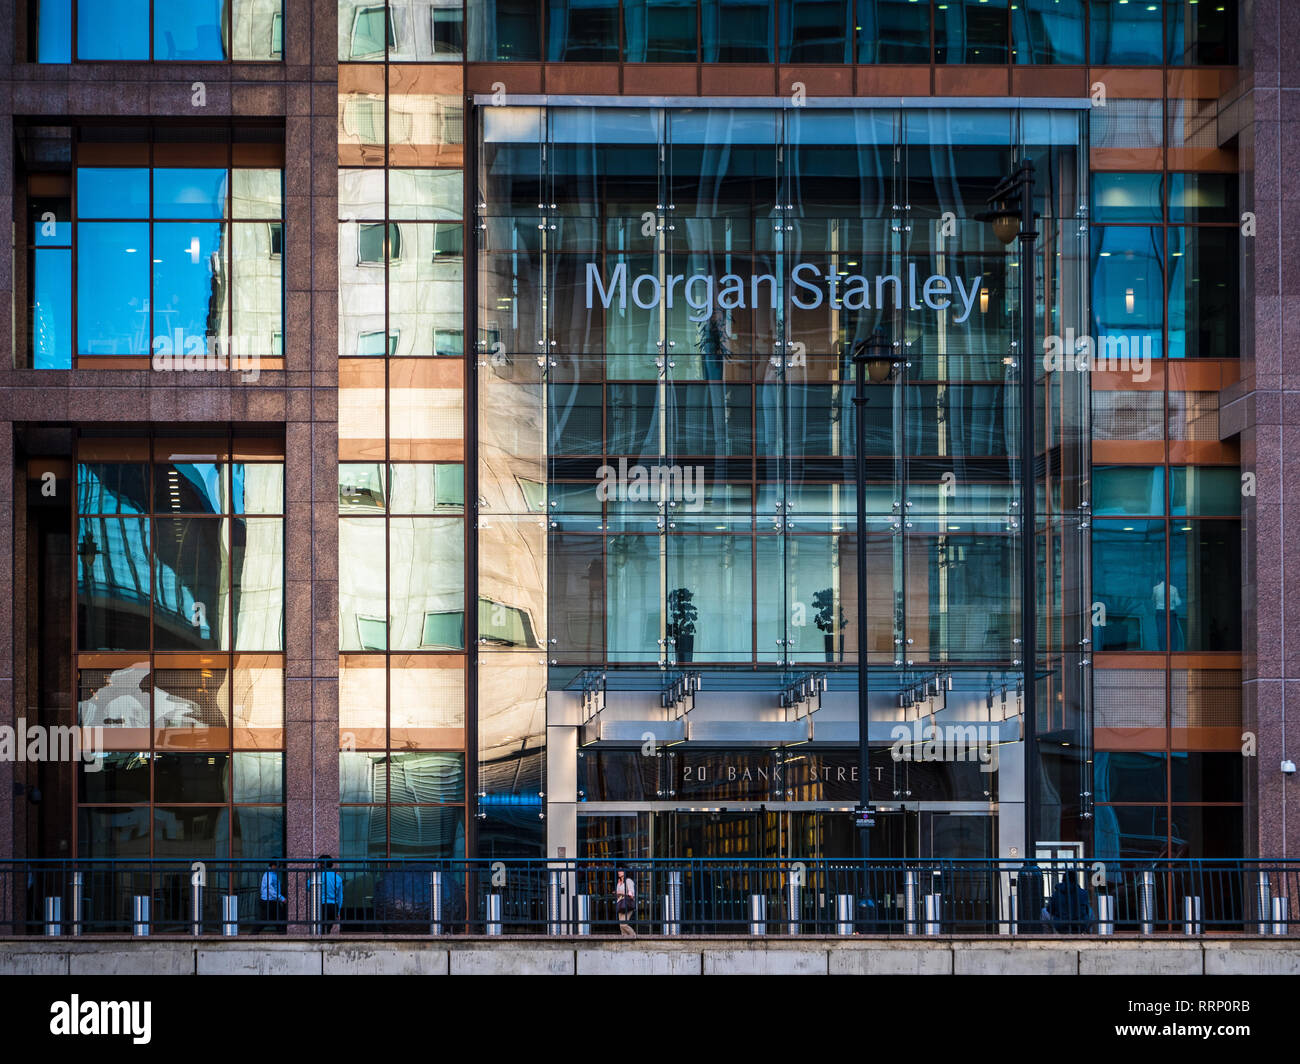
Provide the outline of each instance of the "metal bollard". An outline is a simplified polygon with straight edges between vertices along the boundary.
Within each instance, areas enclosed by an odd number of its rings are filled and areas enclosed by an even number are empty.
[[[1008,884],[1008,891],[1006,896],[1007,911],[1005,925],[1008,930],[1000,932],[1011,935],[1018,935],[1019,931],[1018,924],[1018,892],[1016,884],[1013,882]]]
[[[853,935],[854,929],[854,896],[847,894],[838,894],[835,898],[836,926],[836,933],[841,936]]]
[[[591,932],[591,895],[580,894],[574,897],[574,919],[576,935],[589,936]]]
[[[1110,894],[1098,893],[1097,898],[1097,934],[1104,936],[1113,936],[1115,932],[1115,897]]]
[[[925,932],[926,936],[942,934],[942,918],[941,914],[942,906],[942,895],[935,893],[925,895]]]
[[[435,870],[430,872],[430,934],[435,936],[443,933],[442,871]]]
[[[44,934],[49,937],[57,937],[62,935],[62,898],[53,896],[49,896],[44,899]]]
[[[664,935],[669,936],[681,936],[683,900],[682,871],[678,870],[668,872],[668,892],[665,898]]]
[[[84,873],[75,871],[72,878],[72,896],[71,901],[72,911],[70,921],[70,932],[74,937],[82,934],[82,926],[84,902]]]
[[[135,895],[133,899],[133,937],[147,937],[150,932],[150,898],[146,895]]]
[[[1283,896],[1272,897],[1271,910],[1271,918],[1272,936],[1282,936],[1287,934],[1289,922],[1289,899]]]
[[[800,934],[802,905],[802,886],[796,877],[792,876],[787,878],[786,891],[786,933],[791,936]]]
[[[197,937],[202,935],[203,916],[203,890],[202,884],[195,878],[191,878],[191,914],[192,934]]]
[[[499,936],[503,933],[502,924],[502,895],[497,893],[487,894],[486,903],[486,913],[487,917],[486,934],[490,936]]]
[[[1155,906],[1155,873],[1151,871],[1143,871],[1141,875],[1138,898],[1139,908],[1139,926],[1141,934],[1148,935],[1152,934],[1154,930]]]
[[[323,884],[320,874],[315,873],[310,876],[308,894],[308,907],[310,926],[310,933],[316,937],[324,933],[322,906]]]
[[[1269,935],[1271,931],[1268,921],[1271,913],[1271,888],[1269,874],[1265,872],[1258,873],[1256,898],[1258,919],[1257,930],[1258,935]]]
[[[547,896],[547,929],[549,935],[564,935],[566,930],[566,922],[564,918],[564,905],[563,900],[565,896],[564,872],[557,869],[550,869],[548,873]]]
[[[1203,934],[1202,921],[1202,899],[1198,896],[1183,896],[1183,934],[1189,936]]]
[[[918,917],[919,899],[919,887],[916,870],[906,870],[904,885],[904,933],[910,935],[915,935],[919,933]]]
[[[229,894],[222,896],[222,935],[228,937],[234,937],[238,935],[239,920],[238,901],[237,895]]]
[[[759,936],[766,935],[767,919],[767,899],[765,895],[753,894],[750,898],[750,934]]]

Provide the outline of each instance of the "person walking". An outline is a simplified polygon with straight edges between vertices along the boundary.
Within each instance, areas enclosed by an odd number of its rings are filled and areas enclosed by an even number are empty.
[[[259,891],[261,915],[264,925],[274,932],[284,927],[287,916],[287,902],[281,891],[279,876],[276,865],[271,863],[261,878]]]
[[[332,855],[324,854],[319,857],[324,870],[321,879],[321,927],[326,934],[334,934],[338,932],[343,892],[343,884],[341,875],[333,869]]]
[[[616,905],[616,912],[621,934],[626,937],[637,937],[633,922],[636,900],[636,892],[633,880],[625,874],[624,870],[620,869],[616,872],[617,880],[615,893]]]

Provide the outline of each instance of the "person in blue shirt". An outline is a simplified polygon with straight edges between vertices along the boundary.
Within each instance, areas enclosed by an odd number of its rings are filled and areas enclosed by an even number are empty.
[[[331,934],[337,933],[339,928],[339,917],[343,896],[343,881],[341,875],[333,869],[332,856],[324,853],[320,858],[324,870],[320,879],[321,895],[321,924],[324,931]]]
[[[271,863],[261,878],[259,892],[261,916],[265,924],[273,931],[285,928],[287,919],[287,902],[281,890],[279,873],[276,865]]]

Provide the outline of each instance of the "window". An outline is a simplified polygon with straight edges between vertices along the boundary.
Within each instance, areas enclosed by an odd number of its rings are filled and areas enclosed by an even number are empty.
[[[98,0],[37,0],[35,7],[35,59],[42,63],[68,63],[74,59],[82,61],[158,61],[167,62],[280,61],[283,53],[283,21],[280,0]]]
[[[349,62],[436,62],[459,61],[463,53],[463,18],[460,0],[393,0],[387,4],[364,0],[338,0],[338,59]]]
[[[184,369],[184,358],[203,360],[204,369],[238,369],[246,359],[279,357],[274,338],[283,334],[283,170],[233,168],[228,165],[173,167],[141,165],[76,165],[76,158],[90,150],[74,139],[74,162],[68,174],[34,174],[27,178],[28,205],[34,221],[28,233],[30,366],[63,370],[98,356],[150,358],[155,369]],[[148,162],[151,150],[147,142],[106,149],[96,144],[95,157]],[[208,143],[194,151],[228,160],[232,146]]]

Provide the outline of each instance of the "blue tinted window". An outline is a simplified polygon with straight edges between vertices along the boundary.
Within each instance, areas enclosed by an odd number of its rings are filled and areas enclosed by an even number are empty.
[[[78,58],[96,60],[147,60],[149,56],[149,0],[95,0],[89,3],[84,1],[77,4],[77,26]]]
[[[548,11],[548,53],[550,61],[591,62],[619,60],[619,0],[550,0]]]
[[[1234,65],[1238,60],[1237,33],[1238,14],[1235,0],[1196,3],[1173,0],[1168,7],[1167,25],[1169,38],[1168,61],[1170,65]]]
[[[1091,214],[1094,222],[1137,222],[1158,223],[1162,220],[1161,175],[1157,173],[1121,173],[1092,173],[1092,199]]]
[[[1094,600],[1105,606],[1105,623],[1093,628],[1096,651],[1156,651],[1165,649],[1165,522],[1161,521],[1099,519],[1094,522],[1092,543]]]
[[[1013,62],[1029,64],[1084,64],[1084,0],[1019,0],[1012,6]]]
[[[654,62],[695,62],[697,57],[697,17],[695,0],[624,0],[628,60]]]
[[[78,227],[78,353],[85,355],[144,355],[149,353],[149,225],[143,222],[126,223],[81,223]]]
[[[78,647],[82,650],[136,650],[149,648],[148,608],[150,589],[149,521],[144,518],[105,517],[84,517],[79,520],[77,551],[78,599]]]
[[[43,63],[66,63],[71,61],[71,0],[41,0],[37,13],[37,61]]]
[[[77,172],[77,214],[80,219],[95,218],[146,218],[149,212],[149,173],[147,169],[125,168],[79,168]]]
[[[34,252],[32,287],[33,298],[32,321],[33,369],[71,369],[72,339],[71,250],[45,249]]]
[[[469,0],[470,35],[473,52],[470,59],[478,61],[539,60],[543,58],[542,43],[542,13],[545,7],[537,0]]]
[[[154,57],[159,60],[207,61],[226,59],[222,30],[222,0],[156,0],[154,14]]]
[[[1094,336],[1099,342],[1106,337],[1124,337],[1132,344],[1149,344],[1152,357],[1161,357],[1163,320],[1162,231],[1157,227],[1108,227],[1094,227],[1092,235],[1093,304]]]
[[[930,62],[930,5],[926,3],[915,3],[910,0],[857,0],[855,17],[858,45],[858,63],[893,63],[924,64]]]
[[[1239,470],[1234,467],[1172,467],[1171,472],[1170,496],[1171,514],[1180,515],[1239,516],[1241,507],[1242,483]]]
[[[159,463],[154,470],[154,513],[219,514],[225,511],[224,465],[216,463]]]
[[[1134,65],[1161,65],[1163,53],[1162,39],[1163,23],[1160,2],[1129,2],[1125,0],[1094,0],[1090,5],[1091,62],[1095,64]]]
[[[846,0],[787,0],[782,9],[780,61],[794,63],[841,63],[849,61],[852,37],[851,26],[851,4]]]
[[[949,0],[946,4],[937,5],[935,15],[935,60],[939,63],[1002,64],[1007,62],[1008,40],[1008,0]]]
[[[1237,651],[1241,649],[1241,573],[1240,522],[1232,520],[1186,520],[1173,523],[1170,540],[1170,649],[1174,651]]]
[[[154,226],[153,297],[154,336],[168,338],[173,355],[206,350],[206,336],[220,336],[227,332],[223,227],[215,223],[167,223]],[[176,349],[176,339],[182,339],[181,350]]]
[[[1220,358],[1237,357],[1239,350],[1238,319],[1238,258],[1240,238],[1237,228],[1170,227],[1168,231],[1169,265],[1169,358],[1202,357]]]
[[[1238,174],[1177,173],[1170,175],[1169,221],[1207,222],[1239,222],[1238,203]]]
[[[1166,785],[1166,755],[1162,752],[1105,752],[1097,751],[1094,770],[1096,801],[1103,802],[1163,803],[1167,800]]]
[[[88,462],[78,464],[77,475],[78,509],[81,514],[139,514],[148,512],[148,496],[149,468],[143,463]]]
[[[1092,511],[1099,516],[1122,515],[1163,515],[1165,511],[1163,467],[1137,466],[1099,466],[1094,468]]]
[[[717,62],[769,63],[774,61],[774,13],[772,0],[715,0],[705,4],[701,13],[701,22],[703,29],[703,62]]]
[[[223,168],[193,169],[167,169],[154,170],[154,216],[160,218],[210,218],[217,219],[225,217],[228,171]]]

